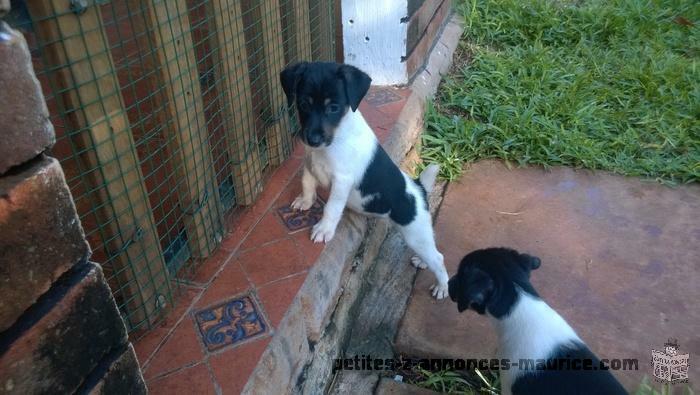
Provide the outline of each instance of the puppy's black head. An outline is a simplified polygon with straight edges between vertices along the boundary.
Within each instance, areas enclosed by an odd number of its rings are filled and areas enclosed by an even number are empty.
[[[331,144],[335,130],[348,110],[356,111],[360,102],[369,88],[371,79],[368,75],[353,66],[334,63],[315,62],[311,63],[305,62],[289,66],[282,71],[280,75],[281,83],[288,100],[290,107],[295,101],[301,125],[301,137],[304,143],[313,147]]]
[[[540,259],[511,249],[501,248],[490,248],[475,251],[465,256],[460,263],[458,273],[449,280],[448,287],[450,298],[457,303],[459,313],[470,308],[481,314],[487,312],[497,318],[507,315],[517,299],[517,291],[516,286],[536,297],[539,297],[529,281],[530,272],[540,267]]]

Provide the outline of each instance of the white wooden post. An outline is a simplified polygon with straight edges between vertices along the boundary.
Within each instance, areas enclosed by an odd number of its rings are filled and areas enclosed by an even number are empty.
[[[450,11],[451,0],[341,0],[341,20],[343,32],[344,61],[359,68],[368,73],[373,80],[373,85],[406,85],[424,63]]]
[[[368,73],[376,85],[387,85],[404,84],[408,82],[405,63],[401,60],[406,54],[406,44],[407,24],[401,20],[408,15],[408,0],[342,0],[342,16],[344,55],[345,63],[353,65]]]

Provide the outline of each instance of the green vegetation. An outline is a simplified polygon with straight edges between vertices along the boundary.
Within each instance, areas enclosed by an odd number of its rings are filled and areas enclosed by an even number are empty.
[[[434,372],[419,368],[413,372],[417,375],[409,382],[420,387],[432,390],[441,393],[471,395],[496,395],[500,394],[500,382],[498,378],[498,374],[490,371],[482,372],[477,369],[470,371],[463,371],[443,370]]]
[[[464,164],[483,158],[497,158],[516,164],[562,165],[607,170],[626,175],[654,178],[665,183],[687,183],[700,181],[700,2],[693,0],[505,0],[476,1],[460,0],[456,8],[465,18],[465,32],[451,72],[440,86],[436,100],[428,105],[421,154],[426,161],[441,163],[444,178],[453,179],[459,175]]]

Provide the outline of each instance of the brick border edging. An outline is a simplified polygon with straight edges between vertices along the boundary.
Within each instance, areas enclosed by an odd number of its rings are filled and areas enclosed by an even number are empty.
[[[387,233],[388,227],[387,221],[370,221],[354,213],[346,213],[338,228],[334,238],[324,249],[321,255],[311,269],[302,287],[296,296],[244,388],[243,393],[259,393],[263,388],[265,393],[290,393],[305,378],[303,373],[313,359],[316,343],[325,331],[334,329],[327,328],[328,322],[345,291],[344,287],[348,284],[360,265],[373,261]],[[412,91],[384,146],[391,157],[397,162],[402,161],[418,139],[422,128],[426,99],[434,95],[442,78],[449,68],[463,29],[460,19],[453,14],[441,33],[424,69],[417,75],[411,85]],[[367,225],[371,222],[376,226]]]

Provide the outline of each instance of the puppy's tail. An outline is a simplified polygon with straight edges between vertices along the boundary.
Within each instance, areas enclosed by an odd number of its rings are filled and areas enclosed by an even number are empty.
[[[427,166],[419,176],[419,180],[421,184],[428,194],[430,194],[434,186],[440,169],[437,164],[432,164]]]

